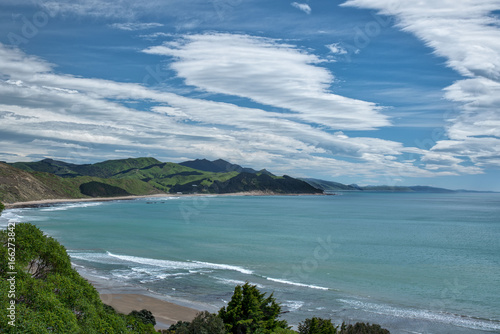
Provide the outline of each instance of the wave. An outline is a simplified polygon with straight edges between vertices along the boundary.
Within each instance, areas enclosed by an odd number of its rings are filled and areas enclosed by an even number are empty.
[[[442,313],[426,310],[422,310],[403,308],[399,308],[391,306],[353,300],[338,299],[339,301],[352,307],[377,314],[387,315],[404,318],[408,318],[428,320],[434,321],[467,328],[479,330],[500,330],[500,322],[491,320],[485,320],[446,313]]]
[[[292,312],[297,310],[301,308],[305,303],[302,301],[296,301],[288,300],[283,303],[281,303],[281,305],[287,308]]]
[[[244,281],[232,279],[229,279],[213,276],[210,277],[219,281],[224,284],[232,286],[239,285],[243,285],[247,282]],[[265,287],[264,286],[260,284],[255,283],[251,283],[249,284],[254,285],[261,289]]]
[[[143,201],[153,201],[157,202],[160,201],[171,200],[180,199],[180,197],[171,196],[167,196],[165,197],[147,197],[140,199]]]
[[[103,202],[77,202],[75,203],[69,203],[59,204],[52,206],[40,209],[40,211],[63,211],[76,208],[83,208],[88,207],[99,206],[103,204]]]
[[[279,279],[268,277],[266,277],[266,279],[274,282],[290,285],[296,286],[309,288],[313,289],[324,290],[329,290],[329,288],[313,285],[308,284],[300,283],[289,281],[283,279]]]
[[[124,255],[114,254],[110,252],[105,253],[110,257],[121,260],[127,262],[135,263],[157,267],[169,269],[183,269],[187,270],[200,269],[215,269],[235,271],[245,274],[249,275],[253,273],[252,271],[238,266],[197,261],[182,261],[164,260],[132,256]]]

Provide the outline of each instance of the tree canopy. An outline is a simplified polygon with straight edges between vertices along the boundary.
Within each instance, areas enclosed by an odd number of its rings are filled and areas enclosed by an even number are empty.
[[[219,315],[224,322],[226,329],[229,333],[240,334],[258,333],[269,334],[280,328],[287,328],[287,322],[284,320],[277,320],[281,312],[281,307],[276,301],[272,294],[267,297],[257,289],[256,285],[251,285],[247,282],[242,286],[238,285],[235,289],[231,300],[226,307],[220,308]]]

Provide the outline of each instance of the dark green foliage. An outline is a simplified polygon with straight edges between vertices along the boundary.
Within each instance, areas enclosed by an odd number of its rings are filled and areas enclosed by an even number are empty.
[[[3,203],[0,202],[0,215],[5,208],[5,205],[4,207]]]
[[[128,315],[134,317],[146,324],[156,325],[156,321],[155,318],[151,312],[151,311],[145,309],[138,311],[136,310],[134,310]]]
[[[131,194],[119,187],[114,186],[100,182],[94,181],[89,182],[80,185],[80,192],[85,195],[93,197],[107,197],[126,196]]]
[[[386,329],[381,328],[381,326],[377,324],[373,324],[371,325],[367,323],[363,323],[359,322],[357,324],[351,325],[352,324],[346,325],[344,322],[342,325],[339,334],[390,334],[390,332]]]
[[[10,270],[15,272],[15,294],[10,298],[0,297],[0,308],[5,311],[11,300],[15,301],[16,318],[14,327],[8,324],[9,320],[2,311],[0,319],[0,332],[9,333],[68,333],[91,334],[114,333],[155,333],[154,326],[145,324],[134,317],[116,313],[111,307],[107,307],[102,303],[96,290],[72,268],[69,258],[63,246],[54,239],[46,236],[35,226],[31,224],[22,223],[13,228],[16,240],[15,267],[13,271],[8,265],[9,260],[7,251],[9,233],[14,233],[8,230],[0,231],[0,291],[9,291],[9,283],[6,279],[11,278]]]
[[[226,332],[224,324],[222,320],[218,315],[209,313],[208,311],[204,311],[197,314],[197,316],[190,322],[184,322],[180,321],[173,325],[169,328],[168,333],[177,334],[225,334]]]
[[[310,319],[306,319],[303,323],[300,323],[298,327],[300,334],[337,334],[337,329],[332,323],[330,319],[325,319],[314,317]]]
[[[243,172],[250,173],[256,173],[258,172],[251,168],[244,168],[236,164],[231,163],[221,159],[210,161],[206,159],[195,159],[197,160],[178,163],[181,165],[195,169],[203,171],[219,173],[224,173],[231,172],[235,171],[239,173]]]
[[[247,282],[242,286],[238,285],[235,289],[231,300],[226,307],[220,308],[219,315],[223,321],[228,332],[236,334],[263,333],[265,334],[270,333],[279,328],[287,328],[287,321],[278,319],[281,309],[280,305],[276,301],[272,294],[266,298],[265,293],[261,293],[256,286],[251,285]]]
[[[294,331],[294,330],[282,328],[279,328],[275,330],[272,334],[296,334],[299,332]]]
[[[175,324],[171,325],[167,331],[167,333],[172,334],[179,334],[188,333],[189,329],[188,328],[191,322],[179,321]]]

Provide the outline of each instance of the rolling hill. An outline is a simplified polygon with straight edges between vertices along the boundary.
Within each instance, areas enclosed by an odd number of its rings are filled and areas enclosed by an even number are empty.
[[[169,162],[161,162],[154,158],[128,158],[130,159],[110,160],[93,164],[77,165],[51,159],[46,159],[36,162],[0,163],[0,200],[8,203],[24,201],[48,199],[103,197],[130,195],[145,195],[163,193],[205,193],[209,194],[260,191],[269,193],[286,194],[308,193],[315,194],[323,192],[305,182],[288,176],[278,177],[265,170],[257,171],[221,160],[209,161],[205,159],[178,164]],[[197,169],[189,166],[201,168]]]

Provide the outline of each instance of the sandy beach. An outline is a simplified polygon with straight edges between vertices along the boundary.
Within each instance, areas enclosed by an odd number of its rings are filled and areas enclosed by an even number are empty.
[[[103,303],[113,307],[116,311],[124,314],[128,314],[134,310],[139,311],[143,309],[151,311],[155,317],[157,323],[155,329],[167,329],[173,324],[179,321],[190,321],[200,312],[206,310],[210,312],[218,312],[213,306],[176,299],[165,295],[161,295],[144,288],[117,281],[115,281],[96,276],[81,266],[75,266],[75,269],[90,283],[96,288]]]
[[[221,194],[170,194],[164,193],[145,195],[133,196],[107,197],[81,198],[73,199],[75,198],[67,199],[50,199],[31,201],[8,203],[3,203],[6,209],[21,208],[32,207],[47,206],[65,203],[88,202],[116,201],[119,200],[131,200],[145,198],[177,197],[181,196],[185,197],[200,196],[300,196],[304,195],[313,196],[324,195],[322,194],[283,194],[261,191],[251,191],[249,192],[244,192]]]
[[[179,321],[191,321],[200,311],[195,309],[179,305],[159,299],[150,296],[139,294],[126,294],[117,293],[115,294],[100,294],[100,298],[104,303],[113,307],[117,311],[124,314],[128,314],[132,311],[146,309],[152,312],[157,322],[156,329],[168,329],[169,326]]]

